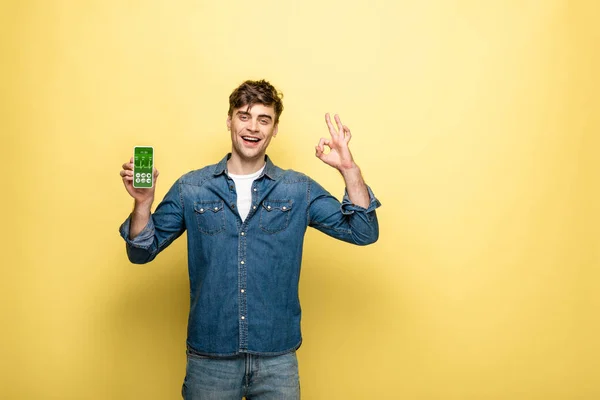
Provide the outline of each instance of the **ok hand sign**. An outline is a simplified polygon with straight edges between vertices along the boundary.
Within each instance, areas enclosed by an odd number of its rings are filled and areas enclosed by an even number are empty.
[[[352,168],[354,164],[353,158],[349,149],[348,144],[351,138],[351,134],[350,130],[347,126],[343,125],[337,113],[334,117],[337,127],[337,131],[330,119],[329,113],[326,113],[325,118],[331,137],[330,139],[321,138],[318,144],[315,148],[317,157],[325,163],[337,169],[341,172]],[[326,145],[330,150],[326,155],[324,152]]]

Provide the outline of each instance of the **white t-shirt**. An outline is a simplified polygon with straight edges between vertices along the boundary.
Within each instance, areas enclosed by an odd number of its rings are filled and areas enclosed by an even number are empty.
[[[238,211],[243,222],[249,213],[251,205],[252,199],[252,192],[251,190],[253,181],[259,177],[264,170],[265,166],[264,165],[261,169],[254,173],[247,175],[237,175],[228,173],[229,177],[234,181],[236,187],[237,197],[237,203]]]

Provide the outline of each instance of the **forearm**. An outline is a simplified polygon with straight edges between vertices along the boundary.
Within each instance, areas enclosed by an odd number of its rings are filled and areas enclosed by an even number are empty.
[[[309,218],[309,225],[337,239],[359,245],[367,245],[373,243],[378,239],[379,231],[376,212],[375,211],[380,205],[371,190],[365,185],[368,198],[367,206],[356,204],[356,198],[352,202],[347,189],[341,204],[340,201],[315,182],[311,181],[308,190],[311,195],[308,214]]]
[[[134,204],[134,208],[131,217],[130,227],[129,234],[129,239],[132,240],[136,238],[140,233],[145,228],[149,221],[151,216],[151,211],[152,201],[148,202],[138,203],[137,200]]]
[[[344,179],[348,196],[351,202],[354,204],[364,208],[368,208],[370,202],[370,198],[367,187],[362,176],[360,169],[353,161],[352,166],[346,169],[339,169]]]

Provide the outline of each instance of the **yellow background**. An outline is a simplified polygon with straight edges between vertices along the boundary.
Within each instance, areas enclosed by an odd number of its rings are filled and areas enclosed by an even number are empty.
[[[133,205],[117,174],[136,144],[154,145],[159,171],[157,200],[181,174],[217,161],[231,148],[225,124],[229,92],[245,79],[267,78],[285,94],[279,133],[268,152],[277,164],[305,172],[341,198],[343,182],[336,172],[314,158],[314,146],[326,132],[323,113],[336,112],[353,131],[352,151],[380,201],[380,242],[365,248],[349,246],[311,230],[307,235],[301,285],[304,343],[299,352],[303,399],[600,399],[599,261],[600,255],[599,132],[600,8],[595,1],[552,0],[306,1],[229,1],[13,0],[0,5],[0,120],[2,167],[2,237],[0,295],[0,399],[177,399],[185,368],[185,335],[188,301],[185,240],[180,239],[148,266],[129,265],[117,229]]]

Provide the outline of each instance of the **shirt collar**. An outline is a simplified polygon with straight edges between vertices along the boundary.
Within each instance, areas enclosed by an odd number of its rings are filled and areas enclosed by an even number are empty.
[[[274,180],[278,179],[281,175],[281,171],[274,165],[269,157],[265,154],[265,160],[266,164],[264,170],[259,178],[266,175],[269,179]],[[227,173],[227,160],[231,157],[231,153],[229,153],[214,167],[213,175],[216,176]]]

